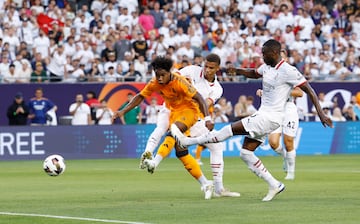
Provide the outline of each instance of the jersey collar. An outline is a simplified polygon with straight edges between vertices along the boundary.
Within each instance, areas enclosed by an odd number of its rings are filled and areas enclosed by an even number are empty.
[[[280,67],[285,61],[283,58],[275,67],[275,68],[277,71]]]

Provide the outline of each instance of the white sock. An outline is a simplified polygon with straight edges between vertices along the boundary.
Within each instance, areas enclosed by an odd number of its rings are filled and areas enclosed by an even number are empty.
[[[279,144],[279,146],[275,149],[274,150],[276,153],[283,157],[285,156],[284,153],[284,152],[283,148],[281,144]]]
[[[211,163],[211,168],[213,176],[214,184],[214,188],[215,192],[219,193],[224,189],[223,182],[223,172],[224,164],[222,163],[219,164]]]
[[[290,172],[294,173],[295,171],[295,165],[296,151],[294,150],[291,151],[286,153],[286,157],[285,157],[287,164],[288,168],[287,166],[287,171]]]
[[[245,163],[247,164],[248,168],[252,171],[259,177],[263,179],[272,187],[277,187],[279,182],[279,181],[276,180],[266,168],[262,162],[253,152],[246,149],[241,149],[241,153],[240,156]]]
[[[164,158],[160,155],[158,153],[153,160],[155,163],[155,167],[159,167],[158,166],[163,159]]]
[[[223,175],[224,167],[223,154],[224,144],[225,143],[221,142],[220,143],[216,143],[206,144],[206,147],[209,149],[210,153],[210,164],[212,172],[214,183],[214,188],[215,192],[219,193],[224,189],[223,182]]]
[[[191,143],[193,143],[188,145],[198,144],[213,143],[221,142],[233,136],[231,125],[226,125],[221,129],[217,131],[215,130],[197,137],[193,138],[190,139],[192,140]]]
[[[198,180],[198,182],[202,185],[200,186],[204,186],[208,184],[209,182],[207,179],[203,174]]]
[[[166,132],[166,129],[160,127],[156,127],[149,137],[145,148],[145,151],[149,151],[149,152],[153,153],[155,149],[156,149],[159,144],[160,141],[162,137]]]

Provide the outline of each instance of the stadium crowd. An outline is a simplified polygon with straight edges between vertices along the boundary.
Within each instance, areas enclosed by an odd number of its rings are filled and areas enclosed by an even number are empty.
[[[202,64],[204,57],[210,52],[218,54],[222,60],[222,70],[218,72],[219,81],[247,81],[242,78],[232,76],[226,73],[226,67],[237,66],[247,68],[254,68],[262,64],[261,45],[270,38],[280,41],[288,53],[290,63],[297,67],[309,81],[360,81],[360,1],[310,0],[171,0],[167,1],[109,0],[80,1],[42,0],[23,1],[19,0],[1,0],[0,5],[0,13],[1,17],[0,36],[1,53],[0,76],[1,83],[52,82],[91,82],[136,81],[145,82],[151,78],[150,62],[156,55],[167,55],[175,61],[175,67],[180,68],[189,64]]]

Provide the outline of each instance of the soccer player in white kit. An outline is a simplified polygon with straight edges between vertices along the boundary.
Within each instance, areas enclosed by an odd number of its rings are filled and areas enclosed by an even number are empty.
[[[284,180],[294,180],[295,176],[295,169],[296,151],[294,145],[294,139],[296,136],[299,125],[299,116],[297,111],[297,107],[295,103],[296,97],[303,97],[303,92],[298,86],[291,91],[285,106],[285,114],[283,122],[281,126],[269,134],[268,138],[271,148],[276,152],[283,157],[284,161],[283,167],[287,174]],[[286,50],[282,49],[281,52],[281,56],[287,63],[288,61],[287,54]],[[285,146],[285,151],[280,141],[281,134],[283,134],[283,142]],[[261,97],[262,95],[262,91],[260,88],[255,94]]]
[[[235,69],[236,74],[243,75],[249,78],[262,78],[262,86],[263,92],[260,109],[252,115],[228,125],[217,131],[215,130],[197,137],[193,138],[186,137],[176,126],[171,125],[171,132],[180,145],[186,146],[196,144],[200,144],[223,141],[235,135],[246,135],[240,154],[241,159],[246,163],[249,169],[262,179],[267,182],[269,189],[267,194],[261,201],[270,201],[279,193],[285,189],[285,185],[273,177],[258,157],[253,153],[256,149],[264,140],[267,135],[276,129],[281,126],[284,116],[284,111],[286,102],[291,90],[297,86],[307,93],[319,114],[320,119],[323,125],[332,127],[332,120],[324,114],[320,107],[317,95],[301,73],[294,67],[282,60],[280,53],[281,49],[281,44],[273,38],[264,43],[262,50],[263,57],[265,64],[261,65],[257,70],[253,69]]]
[[[187,78],[194,86],[207,103],[208,107],[212,107],[217,100],[223,95],[223,88],[217,80],[216,77],[216,72],[218,71],[221,59],[215,54],[209,54],[206,58],[204,68],[192,65],[185,67],[178,72]],[[169,111],[164,107],[158,116],[158,121],[157,126],[150,136],[146,147],[140,162],[140,168],[147,168],[150,173],[152,173],[162,160],[164,158],[169,154],[172,147],[160,147],[154,159],[152,159],[152,154],[159,143],[162,136],[168,131],[169,125]],[[214,182],[214,197],[238,197],[241,195],[236,192],[232,192],[224,188],[223,183],[223,175],[224,165],[223,156],[224,142],[220,142],[216,143],[204,144],[210,150],[210,161]],[[210,131],[205,126],[205,120],[211,119],[209,116],[203,119],[200,119],[195,125],[190,128],[190,136],[195,137]]]
[[[268,139],[270,145],[273,150],[281,156],[283,157],[284,161],[284,169],[287,173],[285,180],[295,180],[295,163],[296,153],[294,145],[294,139],[296,136],[299,125],[299,117],[296,106],[295,102],[295,97],[302,97],[303,92],[298,86],[291,91],[288,99],[285,106],[285,112],[284,119],[281,126],[269,134]],[[285,147],[285,152],[280,142],[281,133],[283,136],[283,140]],[[256,94],[261,97],[262,93],[262,90],[258,90]]]

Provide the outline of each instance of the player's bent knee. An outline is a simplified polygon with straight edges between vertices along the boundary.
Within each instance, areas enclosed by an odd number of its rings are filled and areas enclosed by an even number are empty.
[[[180,151],[176,151],[176,157],[178,158],[188,155],[189,151],[188,153],[188,150],[184,150]]]

